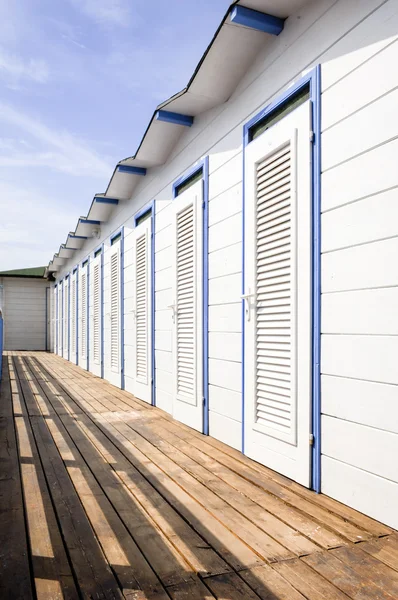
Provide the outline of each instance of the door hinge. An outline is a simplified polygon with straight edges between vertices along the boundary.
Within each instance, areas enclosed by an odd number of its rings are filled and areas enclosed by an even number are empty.
[[[205,406],[206,402],[206,401],[205,397],[202,397],[202,402],[203,408]]]
[[[313,446],[315,441],[314,435],[312,434],[310,434],[309,438],[309,442],[310,446]]]
[[[314,142],[315,136],[314,131],[310,131],[310,141],[311,143]]]

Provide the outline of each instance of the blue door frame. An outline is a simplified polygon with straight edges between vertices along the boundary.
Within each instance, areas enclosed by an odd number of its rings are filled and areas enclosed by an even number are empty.
[[[312,163],[311,182],[312,204],[312,349],[312,453],[311,488],[319,494],[321,490],[321,407],[320,364],[321,342],[320,334],[321,312],[321,68],[319,64],[273,102],[268,105],[244,125],[243,138],[243,225],[242,238],[243,242],[242,271],[242,294],[245,294],[245,274],[244,270],[245,258],[244,252],[245,232],[245,148],[250,142],[250,132],[255,125],[276,110],[280,108],[305,87],[309,86],[310,98],[312,109]],[[242,452],[245,452],[244,423],[245,404],[244,391],[244,348],[245,314],[244,302],[242,300]]]

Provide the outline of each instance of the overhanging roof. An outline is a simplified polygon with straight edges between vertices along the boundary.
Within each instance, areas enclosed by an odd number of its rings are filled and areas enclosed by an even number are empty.
[[[162,103],[156,108],[135,154],[122,160],[116,165],[105,193],[96,195],[92,203],[87,217],[80,217],[74,233],[70,233],[64,246],[77,249],[83,245],[84,239],[79,246],[74,236],[89,237],[92,233],[92,228],[83,226],[82,220],[104,222],[108,220],[119,201],[130,199],[136,187],[148,168],[164,164],[180,138],[196,116],[227,101],[250,66],[261,48],[275,36],[272,26],[267,33],[267,19],[272,23],[272,19],[285,20],[310,0],[239,0],[231,5],[185,88]],[[64,264],[59,252],[47,267],[47,272],[54,271]],[[252,15],[253,19],[234,18],[237,8]],[[265,22],[265,27],[261,28],[261,21]],[[256,18],[260,26],[256,27]],[[106,199],[113,201],[107,204]]]
[[[41,267],[28,268],[9,270],[0,272],[0,277],[12,277],[35,278],[43,278],[45,273],[46,267],[45,266]]]

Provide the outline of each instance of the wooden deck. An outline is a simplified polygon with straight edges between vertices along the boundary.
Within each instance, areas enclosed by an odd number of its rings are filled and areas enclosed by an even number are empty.
[[[13,352],[4,356],[0,411],[0,599],[8,599],[109,598],[197,600],[211,599],[316,600],[369,600],[398,598],[398,535],[390,529],[324,496],[318,495],[261,466],[219,442],[196,433],[165,414],[54,355],[43,353]]]

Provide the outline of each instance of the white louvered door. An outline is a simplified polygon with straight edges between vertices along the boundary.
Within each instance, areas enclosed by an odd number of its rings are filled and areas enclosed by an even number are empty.
[[[90,369],[96,376],[101,376],[102,372],[102,367],[101,363],[102,355],[101,349],[102,345],[102,276],[101,253],[92,259],[90,267],[90,294],[91,298],[90,307]]]
[[[70,304],[70,359],[72,362],[76,362],[77,356],[77,271],[71,275],[71,279]]]
[[[78,346],[79,344],[78,353],[78,363],[80,367],[87,369],[88,345],[88,263],[83,266],[81,266],[78,272],[78,278],[79,282],[78,287]]]
[[[65,359],[69,359],[69,321],[70,317],[69,308],[69,277],[64,279],[63,290],[64,290],[63,309],[63,319],[64,323],[63,332],[63,356]]]
[[[57,351],[58,355],[62,356],[63,354],[63,294],[63,282],[61,281],[58,285],[57,302],[58,306],[57,307]]]
[[[133,356],[134,394],[138,398],[149,403],[152,403],[152,292],[151,265],[152,255],[151,251],[152,245],[152,232],[151,228],[152,222],[150,216],[138,224],[133,233],[134,237],[133,247],[134,281],[134,292],[133,313],[134,321]]]
[[[171,308],[173,323],[173,382],[174,386],[173,403],[173,416],[178,420],[199,431],[203,431],[203,289],[203,182],[198,181],[173,200],[174,213],[172,238],[174,263],[173,282],[173,304]]]
[[[106,315],[104,335],[104,343],[106,349],[104,353],[105,369],[105,378],[113,384],[119,387],[121,386],[121,253],[121,243],[119,239],[108,249],[106,255],[105,267],[107,275],[106,280],[106,286],[104,291],[106,302]]]
[[[310,483],[311,377],[311,190],[310,107],[307,101],[253,141],[245,149],[245,310],[244,381],[245,403],[245,453],[252,458],[308,487]]]

